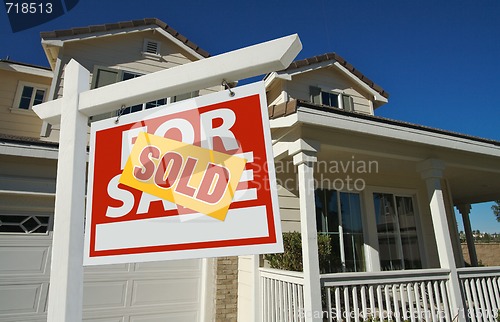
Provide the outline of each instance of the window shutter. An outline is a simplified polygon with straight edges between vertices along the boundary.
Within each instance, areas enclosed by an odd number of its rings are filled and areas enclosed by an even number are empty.
[[[173,97],[172,101],[174,102],[178,102],[186,99],[193,98],[199,96],[199,91],[193,91],[195,92],[191,92],[179,95]]]
[[[118,70],[111,69],[99,67],[95,67],[92,79],[92,84],[91,88],[97,88],[112,84],[118,82],[120,77],[120,71]],[[100,120],[116,116],[116,112],[108,112],[90,117],[90,122],[94,122]]]
[[[310,101],[315,104],[321,104],[321,90],[319,87],[311,86],[309,87],[310,93]]]
[[[343,107],[345,111],[354,112],[354,105],[352,96],[342,95],[342,99]]]
[[[92,88],[97,88],[105,86],[110,84],[115,83],[118,81],[119,74],[118,70],[107,69],[101,68],[96,68],[93,75],[92,84]]]

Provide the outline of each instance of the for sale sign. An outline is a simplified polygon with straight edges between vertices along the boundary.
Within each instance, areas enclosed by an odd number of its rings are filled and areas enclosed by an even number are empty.
[[[84,264],[88,265],[236,255],[282,252],[282,244],[273,159],[264,86],[262,82],[233,89],[235,95],[231,96],[225,91],[122,116],[119,120],[110,119],[92,123],[91,130]]]

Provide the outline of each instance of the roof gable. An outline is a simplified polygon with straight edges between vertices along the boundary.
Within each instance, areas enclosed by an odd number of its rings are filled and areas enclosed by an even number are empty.
[[[372,91],[379,94],[386,99],[389,97],[389,93],[384,90],[383,88],[376,84],[339,55],[333,52],[292,62],[288,68],[278,72],[278,74],[287,74],[292,75],[307,72],[316,69],[323,68],[334,65],[340,70],[361,84],[368,87]]]
[[[199,59],[210,57],[210,54],[204,50],[164,22],[156,18],[146,18],[141,20],[123,21],[121,22],[97,25],[45,32],[41,32],[42,44],[48,59],[53,69],[59,52],[59,48],[66,42],[70,42],[88,39],[93,39],[101,37],[107,37],[119,34],[125,34],[134,32],[138,32],[150,30],[155,30],[169,40],[178,45],[191,54]]]

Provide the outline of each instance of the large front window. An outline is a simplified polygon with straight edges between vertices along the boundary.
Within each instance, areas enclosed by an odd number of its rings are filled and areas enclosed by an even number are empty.
[[[379,248],[380,265],[382,270],[417,269],[422,268],[421,259],[417,234],[415,211],[413,203],[413,198],[408,196],[398,196],[393,194],[383,193],[374,193],[373,198],[375,210]]]
[[[365,265],[363,248],[364,243],[360,195],[357,193],[350,193],[324,189],[317,189],[315,192],[317,228],[318,232],[331,236],[332,249],[332,253],[327,272],[354,272],[365,271]]]

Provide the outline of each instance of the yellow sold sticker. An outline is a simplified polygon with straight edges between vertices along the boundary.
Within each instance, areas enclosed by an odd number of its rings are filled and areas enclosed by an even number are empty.
[[[123,184],[136,189],[223,221],[225,217],[246,164],[246,159],[170,139],[141,132],[137,138],[120,178],[119,182]]]

